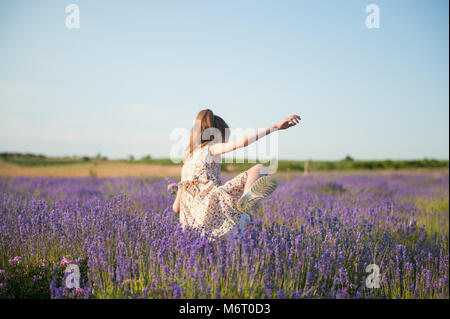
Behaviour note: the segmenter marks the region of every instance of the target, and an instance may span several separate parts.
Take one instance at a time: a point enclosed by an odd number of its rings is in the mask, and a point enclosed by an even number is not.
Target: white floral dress
[[[186,158],[182,170],[181,182],[178,185],[181,192],[180,203],[180,221],[183,227],[188,226],[200,231],[204,235],[215,237],[221,237],[231,231],[236,231],[240,225],[242,228],[242,221],[250,219],[249,215],[241,212],[236,209],[236,203],[243,193],[245,184],[247,180],[247,171],[236,176],[222,185],[220,175],[221,159],[220,155],[216,156],[212,156],[209,152],[209,148],[212,144],[210,143],[202,147],[197,148],[193,153]]]

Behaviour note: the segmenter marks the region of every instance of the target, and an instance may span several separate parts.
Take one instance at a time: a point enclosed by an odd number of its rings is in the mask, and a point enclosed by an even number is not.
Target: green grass
[[[90,159],[86,157],[82,158],[66,157],[47,157],[43,155],[37,155],[28,153],[24,154],[18,153],[0,153],[0,157],[3,161],[15,164],[22,166],[45,166],[58,165],[75,164],[90,161]]]
[[[449,235],[449,197],[445,198],[436,198],[424,199],[422,198],[416,199],[416,204],[419,210],[418,216],[416,216],[418,223],[424,226],[427,233],[432,234],[436,233],[441,234]]]
[[[336,161],[316,161],[312,160],[308,161],[308,171],[320,171],[339,170],[343,171],[358,170],[389,169],[399,170],[402,169],[427,168],[449,168],[449,160],[443,160],[428,159],[416,160],[355,160],[348,156],[344,160]],[[107,158],[99,156],[90,158],[86,156],[82,157],[47,157],[43,155],[37,155],[28,153],[24,154],[18,153],[0,153],[0,158],[4,161],[24,166],[44,166],[74,164],[86,162],[112,162],[141,163],[163,165],[182,165],[182,162],[174,163],[170,158],[153,158],[146,156],[138,160],[134,159],[131,155],[129,159],[117,160],[108,160]],[[226,172],[229,171],[245,171],[256,163],[248,163],[248,160],[244,161],[235,159],[231,162],[227,159],[222,159],[222,170]],[[288,172],[303,171],[306,161],[278,160],[278,171],[283,172]]]
[[[400,170],[401,169],[432,168],[449,168],[449,160],[444,160],[424,159],[422,160],[399,160],[395,161],[391,160],[377,160],[379,161],[371,160],[352,160],[330,161],[308,161],[308,171],[325,171],[338,170],[342,171],[361,170],[388,169]],[[300,161],[278,160],[278,171],[282,172],[297,171],[304,171],[305,161]],[[228,166],[233,166],[233,170],[243,171],[251,167],[254,163],[236,163],[235,161],[232,163],[226,163],[221,166],[226,171]]]

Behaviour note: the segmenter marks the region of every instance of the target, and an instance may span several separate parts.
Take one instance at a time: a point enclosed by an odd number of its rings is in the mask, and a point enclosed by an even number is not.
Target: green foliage
[[[352,162],[355,160],[349,155],[347,155],[344,160],[344,161],[348,161]]]
[[[426,231],[430,234],[438,233],[439,234],[443,233],[448,236],[449,232],[449,198],[442,198],[436,197],[438,198],[420,198],[416,199],[416,204],[419,210],[417,217],[418,223],[424,225]]]
[[[343,160],[337,161],[319,161],[309,160],[308,171],[317,171],[340,170],[345,171],[352,170],[395,169],[393,170],[423,168],[449,168],[449,161],[432,159],[414,160],[356,160],[348,155]],[[5,161],[17,164],[23,166],[43,166],[67,164],[71,164],[91,161],[90,157],[86,156],[79,158],[74,157],[70,158],[52,158],[41,155],[14,153],[0,153],[0,158]],[[153,158],[149,155],[145,156],[137,161],[132,154],[127,160],[115,160],[119,162],[155,164],[160,165],[182,165],[183,163],[180,159],[177,163],[168,158]],[[234,159],[231,163],[229,159],[222,158],[222,171],[228,172],[245,171],[256,163],[249,163],[248,160]],[[279,160],[277,171],[281,172],[300,171],[304,170],[305,161]],[[107,161],[108,159],[99,153],[94,161]],[[269,162],[256,161],[258,162],[269,166]]]
[[[145,163],[146,162],[150,162],[152,159],[150,155],[147,155],[143,157],[140,159],[140,161]]]
[[[49,286],[52,279],[52,268],[46,263],[40,262],[36,264],[29,263],[25,264],[22,261],[16,265],[9,265],[4,269],[0,270],[0,298],[12,298],[12,297],[20,299],[31,298],[50,298]]]
[[[177,163],[173,161],[169,158],[159,158],[157,159],[149,157],[151,156],[146,156],[135,162],[150,164],[163,165],[181,165],[183,164],[181,160],[177,161],[179,162]]]
[[[43,155],[36,155],[28,153],[24,154],[20,153],[0,153],[0,158],[4,161],[16,164],[23,166],[47,166],[52,165],[73,164],[81,162],[79,159],[66,157],[64,158],[53,158],[47,157]]]
[[[348,157],[346,159],[339,161],[316,161],[310,160],[308,166],[308,171],[323,171],[338,170],[342,171],[359,170],[390,169],[398,170],[401,169],[429,168],[449,168],[449,160],[431,160],[427,159],[421,160],[399,160],[395,161],[391,160],[354,160]],[[278,172],[303,171],[305,162],[303,161],[296,161],[278,160]],[[221,168],[225,171],[243,171],[251,167],[255,163],[237,163],[234,160],[234,163],[223,163]],[[264,163],[267,165],[270,163]]]
[[[7,299],[11,298],[24,299],[39,299],[60,298],[62,297],[75,299],[88,297],[89,290],[70,288],[64,288],[65,272],[66,266],[58,262],[51,263],[45,259],[41,259],[37,262],[33,262],[29,260],[24,260],[18,256],[8,262],[0,258],[0,265],[4,268],[0,270],[0,299]],[[88,266],[86,258],[79,258],[76,262],[80,270],[81,285],[85,284],[87,280],[87,276]],[[57,290],[59,288],[61,296],[52,296]]]

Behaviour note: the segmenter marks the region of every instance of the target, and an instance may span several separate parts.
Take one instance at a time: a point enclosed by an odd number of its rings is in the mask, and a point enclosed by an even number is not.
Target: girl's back
[[[202,147],[199,147],[185,157],[185,162],[182,169],[182,177],[178,187],[181,192],[180,205],[180,220],[183,226],[188,226],[199,230],[204,234],[210,235],[214,237],[219,237],[224,235],[234,228],[239,222],[243,213],[236,209],[236,203],[243,191],[247,177],[247,172],[241,173],[221,186],[220,169],[221,165],[220,156],[212,156],[208,150],[213,141]]]
[[[202,147],[198,147],[192,154],[188,154],[185,158],[184,164],[182,169],[181,178],[181,182],[196,180],[194,179],[210,180],[216,185],[220,185],[220,172],[221,164],[220,166],[221,156],[211,156],[209,152],[209,147],[212,142]]]

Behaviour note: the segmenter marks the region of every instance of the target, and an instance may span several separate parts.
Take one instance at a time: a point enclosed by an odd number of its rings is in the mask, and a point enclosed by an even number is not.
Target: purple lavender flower
[[[22,258],[19,256],[15,256],[15,257],[9,260],[9,265],[11,266],[15,266],[21,263]]]
[[[172,183],[167,186],[167,191],[174,195],[177,193],[178,189],[178,184],[176,183]]]
[[[240,239],[210,242],[194,229],[182,228],[178,216],[163,214],[173,203],[165,179],[127,178],[24,178],[0,179],[0,210],[0,245],[8,255],[0,258],[0,263],[8,273],[0,271],[0,284],[4,287],[27,273],[38,283],[33,286],[37,293],[46,285],[52,298],[137,298],[141,296],[155,298],[234,298],[242,296],[256,298],[397,298],[449,298],[448,281],[449,257],[445,210],[448,199],[448,173],[347,174],[331,172],[325,175],[291,176],[289,180],[280,179],[278,188],[270,197],[261,201]],[[80,267],[80,290],[65,287],[65,280],[70,274],[63,274],[64,267],[73,261]],[[364,282],[370,274],[365,272],[366,266],[375,263],[381,268],[381,288],[368,289]],[[433,206],[433,215],[426,209]],[[437,207],[444,207],[441,216]],[[425,222],[434,217],[432,225]]]

